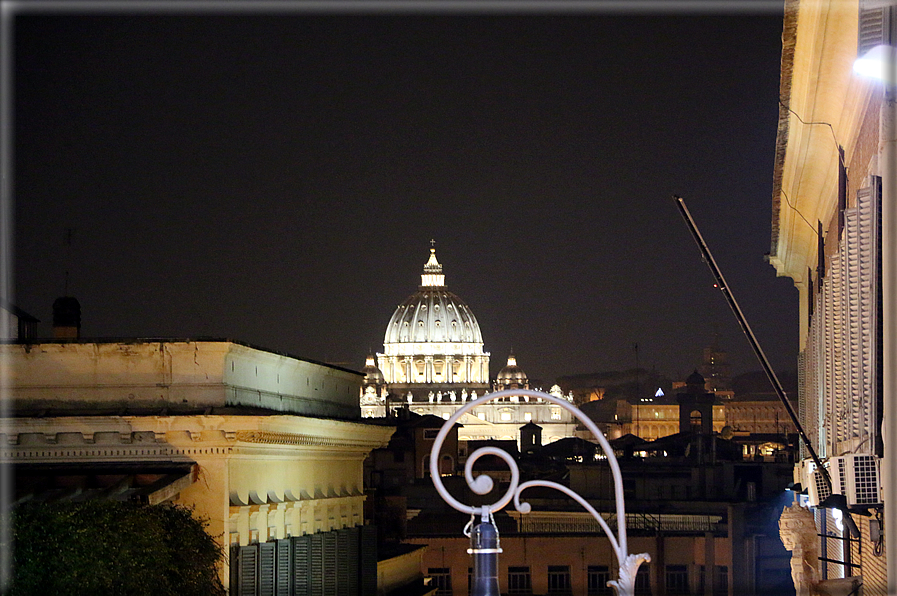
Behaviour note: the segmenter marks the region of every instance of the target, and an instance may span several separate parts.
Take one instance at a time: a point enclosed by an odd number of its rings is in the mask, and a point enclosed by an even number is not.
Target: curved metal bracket
[[[598,521],[611,543],[619,564],[619,579],[607,583],[616,590],[618,596],[633,596],[637,568],[643,562],[651,562],[648,553],[628,554],[625,509],[622,478],[618,463],[611,446],[593,421],[565,399],[538,391],[526,389],[513,389],[491,393],[463,405],[448,419],[440,430],[431,449],[429,465],[431,478],[435,488],[444,501],[456,510],[473,515],[481,515],[500,510],[513,500],[516,511],[526,514],[532,510],[528,502],[520,502],[520,495],[527,487],[538,486],[553,488],[566,494],[578,502]],[[566,409],[588,428],[597,439],[607,458],[614,482],[617,525],[617,536],[613,534],[606,522],[590,504],[578,494],[563,485],[548,481],[531,481],[519,484],[520,475],[518,466],[509,453],[496,447],[483,447],[470,454],[465,465],[464,475],[468,485],[476,494],[485,495],[494,488],[494,482],[486,473],[473,477],[473,465],[478,458],[487,455],[495,455],[507,463],[511,472],[509,488],[501,498],[493,504],[476,507],[463,504],[450,495],[443,484],[439,470],[439,455],[444,441],[456,422],[472,408],[493,400],[513,396],[524,396],[541,399]]]

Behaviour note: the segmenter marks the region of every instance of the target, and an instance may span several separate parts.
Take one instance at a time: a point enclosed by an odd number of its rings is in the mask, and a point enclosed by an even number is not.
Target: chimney
[[[53,335],[54,339],[73,340],[79,339],[80,335],[81,319],[81,308],[77,299],[73,297],[64,296],[56,299],[53,304]]]

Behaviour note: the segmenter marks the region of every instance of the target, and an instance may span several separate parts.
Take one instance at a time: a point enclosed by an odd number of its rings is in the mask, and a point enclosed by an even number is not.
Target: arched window
[[[690,424],[691,432],[696,433],[700,433],[702,429],[702,416],[701,412],[697,410],[693,410],[690,414]]]
[[[451,456],[447,455],[442,455],[440,462],[440,473],[443,475],[451,475],[453,472],[453,460]]]

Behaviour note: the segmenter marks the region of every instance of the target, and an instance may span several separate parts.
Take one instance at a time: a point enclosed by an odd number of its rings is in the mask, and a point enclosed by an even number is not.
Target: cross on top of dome
[[[442,272],[442,266],[438,261],[435,254],[435,240],[430,240],[431,245],[429,258],[427,262],[424,266],[424,272],[421,277],[421,285],[427,287],[437,287],[444,286],[444,276]]]

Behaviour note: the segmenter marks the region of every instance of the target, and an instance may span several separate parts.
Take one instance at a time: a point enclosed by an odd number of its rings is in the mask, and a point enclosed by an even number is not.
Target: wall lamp
[[[893,85],[897,84],[897,48],[890,45],[881,44],[873,47],[862,56],[856,60],[853,65],[853,71],[860,76],[876,79],[882,81],[888,85]]]
[[[456,510],[471,514],[471,519],[462,532],[471,539],[469,553],[474,557],[473,574],[471,581],[471,596],[499,596],[498,555],[501,551],[498,532],[492,513],[500,510],[513,500],[517,512],[525,514],[531,511],[530,503],[520,502],[520,495],[524,489],[536,486],[556,489],[574,499],[596,519],[607,536],[616,555],[619,567],[618,579],[607,582],[619,596],[634,596],[636,574],[642,562],[651,562],[648,553],[628,554],[625,507],[621,472],[612,448],[594,422],[566,400],[546,393],[525,389],[513,389],[495,392],[461,406],[442,426],[431,449],[429,466],[431,478],[435,488],[444,501]],[[463,504],[450,495],[442,483],[439,465],[442,444],[455,423],[469,410],[486,402],[513,396],[539,398],[568,410],[591,431],[598,441],[607,457],[614,482],[617,529],[616,537],[602,516],[581,496],[567,487],[551,481],[536,480],[520,483],[519,467],[509,453],[496,447],[482,447],[470,454],[466,462],[464,472],[466,482],[473,492],[480,495],[489,494],[495,483],[486,473],[473,477],[473,465],[478,458],[485,455],[495,455],[507,463],[511,472],[510,484],[504,495],[493,504],[475,507]],[[480,523],[475,526],[476,516],[480,516]]]

